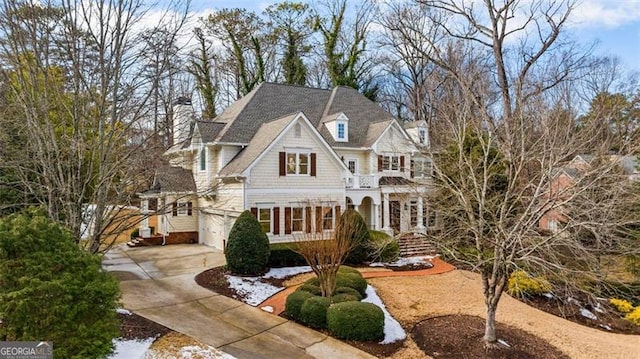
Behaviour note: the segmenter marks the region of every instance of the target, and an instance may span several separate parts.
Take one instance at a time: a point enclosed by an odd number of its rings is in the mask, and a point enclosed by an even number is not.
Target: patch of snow
[[[294,266],[296,267],[271,268],[262,278],[270,278],[281,279],[303,273],[311,272],[311,266]]]
[[[553,299],[554,297],[552,293],[543,293],[542,295],[547,298],[549,299]]]
[[[274,308],[271,306],[265,306],[260,308],[261,309],[266,312],[272,313],[274,312]]]
[[[398,321],[395,320],[388,311],[380,298],[377,294],[374,288],[370,285],[368,285],[366,291],[366,298],[361,301],[366,302],[374,304],[381,308],[383,312],[385,317],[384,322],[384,331],[385,335],[384,339],[379,344],[387,344],[406,339],[406,333]]]
[[[596,312],[601,313],[605,313],[605,312],[604,308],[603,310],[600,303],[596,303],[598,304],[594,307],[593,307]]]
[[[235,357],[221,351],[213,347],[207,345],[204,349],[199,346],[195,345],[193,346],[186,346],[181,348],[180,353],[180,358],[189,359],[195,358],[202,359],[235,359]]]
[[[276,287],[268,283],[262,282],[260,277],[241,277],[229,275],[225,275],[230,287],[234,289],[238,293],[244,297],[244,302],[255,307],[268,298],[283,290],[283,288]]]
[[[612,328],[608,325],[604,324],[600,324],[599,326],[609,331],[612,331]]]
[[[154,341],[155,337],[145,339],[141,340],[125,340],[120,338],[112,340],[115,346],[114,351],[112,355],[107,358],[110,359],[141,359]]]
[[[581,308],[580,311],[580,313],[582,316],[592,320],[597,320],[597,317],[590,311],[584,308]]]
[[[499,341],[497,342],[508,348],[512,347],[506,342],[506,341],[502,339],[498,339],[497,341]]]
[[[123,308],[116,308],[116,312],[119,314],[127,315],[131,315],[132,313],[130,311]]]
[[[384,263],[382,262],[375,262],[368,265],[371,267],[399,267],[417,265],[424,264],[426,263],[431,264],[430,261],[435,257],[431,256],[420,256],[418,257],[413,257],[401,258],[393,262]]]

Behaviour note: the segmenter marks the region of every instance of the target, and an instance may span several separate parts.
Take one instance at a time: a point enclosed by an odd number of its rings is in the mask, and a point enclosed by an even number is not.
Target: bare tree
[[[138,0],[115,0],[90,3],[72,0],[59,2],[5,1],[1,3],[0,61],[7,70],[3,72],[6,99],[11,110],[2,113],[2,128],[12,128],[22,136],[23,141],[4,142],[8,145],[0,159],[0,168],[12,168],[24,190],[34,195],[34,202],[44,206],[49,216],[70,228],[78,240],[86,237],[86,248],[95,253],[104,248],[103,241],[109,228],[122,228],[113,222],[126,220],[122,214],[140,189],[134,159],[136,154],[147,149],[148,141],[155,133],[147,126],[153,109],[149,107],[153,91],[148,91],[150,79],[138,76],[144,62],[138,34],[133,28],[147,9]],[[187,12],[174,12],[173,6],[180,8],[185,3],[170,3],[168,12],[179,18]],[[181,20],[169,15],[161,17],[175,24],[182,24]],[[168,28],[179,31],[179,25]],[[4,132],[4,138],[12,136]]]
[[[336,227],[333,232],[324,231],[323,217],[317,214],[322,212],[316,211],[315,223],[296,239],[295,251],[301,255],[309,265],[318,278],[322,296],[329,297],[333,294],[336,284],[336,278],[338,270],[353,247],[352,237],[356,234],[358,229],[353,221],[343,220],[344,216],[337,219]],[[318,207],[309,205],[307,208],[315,208],[332,210],[331,208],[325,207]]]
[[[591,130],[575,131],[574,119],[566,121],[566,114],[572,110],[551,101],[543,95],[571,77],[582,65],[583,57],[571,43],[562,41],[561,33],[574,5],[572,1],[488,1],[471,3],[454,0],[422,0],[436,15],[428,14],[432,24],[443,37],[422,36],[418,41],[426,42],[428,50],[421,50],[421,55],[448,73],[457,85],[451,89],[456,93],[443,121],[449,138],[447,147],[440,153],[430,153],[434,158],[434,181],[437,191],[434,204],[444,218],[445,227],[438,237],[441,249],[467,262],[480,272],[487,312],[484,341],[488,347],[498,346],[495,325],[496,310],[510,274],[516,267],[539,273],[553,273],[555,278],[574,278],[572,274],[590,269],[561,260],[560,251],[573,258],[588,258],[595,254],[591,246],[580,241],[577,231],[561,230],[550,235],[539,229],[540,220],[549,211],[565,209],[582,195],[599,192],[596,179],[604,179],[612,175],[613,161],[602,161],[588,170],[593,180],[551,189],[559,174],[569,163],[577,148],[590,141]],[[571,229],[587,225],[577,208],[564,214],[577,220],[571,222]],[[620,250],[618,243],[623,233],[610,231],[608,235],[611,251]],[[610,206],[623,199],[613,192],[608,192],[609,196],[602,196],[601,206]],[[593,155],[605,157],[605,146],[590,146]],[[622,151],[627,154],[637,147],[637,143],[625,142]],[[619,219],[608,216],[600,219],[621,223]],[[463,61],[449,61],[451,53],[458,53],[453,57]],[[472,57],[477,59],[474,63],[467,60]],[[487,72],[477,71],[483,68],[491,70]],[[581,264],[591,262],[580,259]]]

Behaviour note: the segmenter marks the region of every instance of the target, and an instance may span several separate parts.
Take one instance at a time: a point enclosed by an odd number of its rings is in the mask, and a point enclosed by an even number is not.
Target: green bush
[[[138,237],[139,237],[139,228],[137,228],[133,230],[130,235],[130,239],[134,239]]]
[[[349,232],[352,245],[352,249],[347,256],[344,263],[354,264],[358,265],[363,263],[369,259],[370,243],[371,242],[368,229],[366,223],[360,214],[356,211],[352,209],[348,209],[342,214],[336,227],[336,231],[337,233],[341,232],[342,228],[349,228],[348,232]]]
[[[300,321],[310,327],[318,329],[325,329],[327,326],[327,311],[332,301],[328,298],[318,296],[314,296],[304,301],[300,310],[300,316],[299,314]]]
[[[230,232],[225,255],[227,263],[227,267],[233,274],[248,275],[259,275],[267,272],[270,252],[268,236],[263,231],[258,221],[250,211],[244,211],[238,218],[235,223]]]
[[[399,253],[400,251],[398,242],[386,233],[381,231],[370,230],[371,248],[370,257],[372,261],[389,262],[396,261],[399,257]]]
[[[341,339],[364,341],[376,341],[384,338],[384,313],[379,307],[372,303],[354,302],[345,302],[332,305],[327,312],[327,327],[332,334]]]
[[[522,270],[515,270],[510,276],[508,283],[508,293],[516,297],[522,298],[530,296],[538,296],[551,291],[552,289],[551,285],[545,278],[535,277],[531,276]]]
[[[627,313],[631,312],[634,308],[631,302],[623,299],[611,298],[608,302],[615,307],[618,312],[623,313]]]
[[[367,282],[363,277],[361,273],[351,268],[346,267],[349,269],[342,269],[338,271],[336,278],[336,288],[345,287],[351,288],[357,291],[361,297],[365,297],[366,295]],[[306,284],[314,286],[319,286],[319,281],[317,277],[313,277],[304,282]]]
[[[351,295],[357,298],[358,301],[362,300],[363,296],[356,290],[352,288],[348,287],[337,287],[335,291],[334,290],[334,295],[341,294],[346,294]]]
[[[304,283],[295,290],[297,291],[305,291],[317,296],[321,296],[322,292],[320,287],[316,285]]]
[[[112,350],[112,339],[119,336],[119,324],[115,311],[119,294],[119,283],[111,274],[102,270],[101,257],[82,250],[76,243],[73,235],[38,211],[30,210],[20,214],[16,214],[0,219],[0,317],[2,321],[0,328],[0,340],[17,341],[47,340],[54,342],[53,358],[99,358],[107,356]]]
[[[361,274],[357,269],[347,266],[343,265],[338,268],[338,273],[348,273]]]
[[[291,293],[287,298],[285,304],[285,313],[290,317],[296,320],[300,321],[300,311],[304,302],[308,299],[315,296],[307,291],[298,291],[298,290]]]
[[[352,288],[356,290],[360,293],[362,297],[366,297],[366,293],[367,283],[365,279],[363,278],[361,274],[347,273],[339,273],[336,279],[336,287],[347,287]]]
[[[269,267],[278,268],[296,266],[304,266],[308,264],[301,255],[295,251],[296,245],[295,243],[278,243],[270,245],[271,250],[269,260]]]
[[[331,298],[331,302],[332,304],[337,303],[355,301],[359,301],[358,297],[355,296],[351,294],[343,293],[337,293],[339,294],[334,294]]]

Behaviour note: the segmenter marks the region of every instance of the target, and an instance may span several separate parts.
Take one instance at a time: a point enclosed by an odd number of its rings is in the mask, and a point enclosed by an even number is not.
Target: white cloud
[[[570,18],[570,26],[575,27],[589,27],[593,28],[600,27],[614,28],[636,22],[640,22],[640,1],[636,0],[583,0],[577,4]]]

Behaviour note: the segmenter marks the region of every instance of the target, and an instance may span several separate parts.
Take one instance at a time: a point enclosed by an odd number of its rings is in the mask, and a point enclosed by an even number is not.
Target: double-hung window
[[[302,232],[304,229],[304,211],[302,207],[293,207],[291,211],[291,220],[292,232]]]
[[[272,227],[272,209],[270,208],[259,208],[258,211],[258,222],[259,222],[263,232],[265,233],[269,233],[273,232]]]
[[[310,175],[309,153],[304,153],[300,152],[294,153],[288,152],[286,158],[287,158],[286,162],[287,174],[290,175]]]

